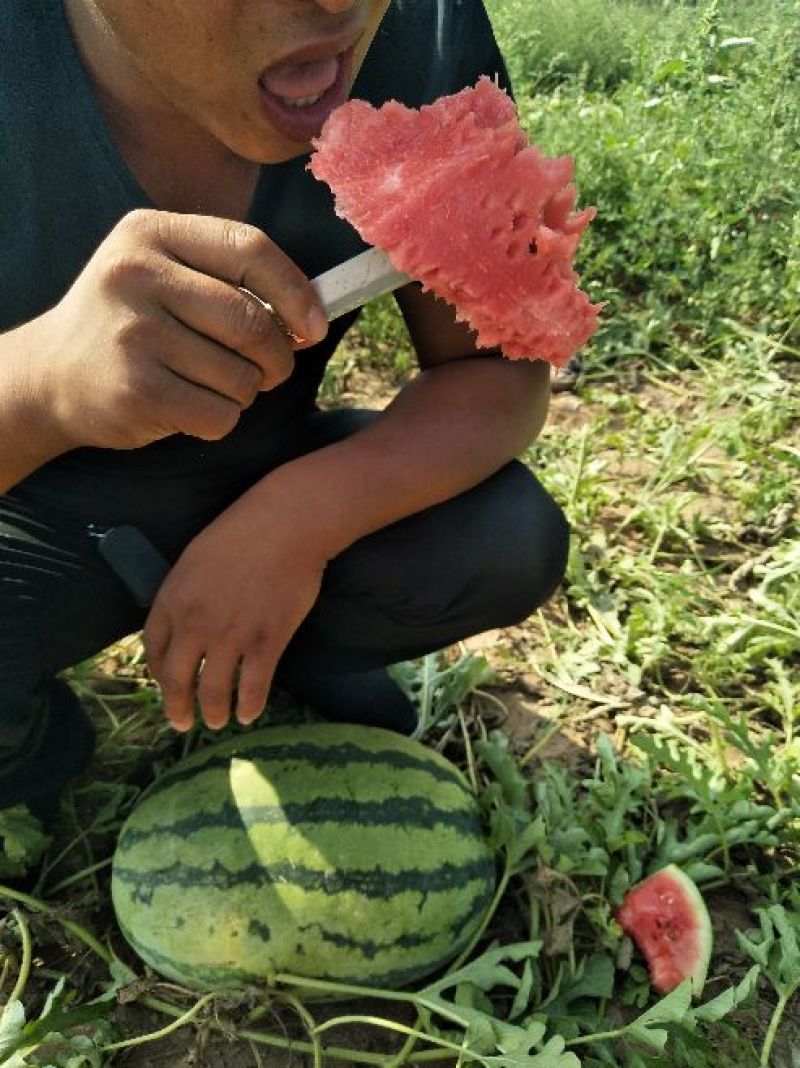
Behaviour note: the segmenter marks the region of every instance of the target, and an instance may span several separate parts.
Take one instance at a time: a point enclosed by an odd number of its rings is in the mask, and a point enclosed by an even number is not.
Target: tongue
[[[310,62],[280,64],[267,70],[262,77],[261,83],[267,90],[277,95],[291,100],[320,95],[330,88],[337,79],[339,63],[337,56]]]

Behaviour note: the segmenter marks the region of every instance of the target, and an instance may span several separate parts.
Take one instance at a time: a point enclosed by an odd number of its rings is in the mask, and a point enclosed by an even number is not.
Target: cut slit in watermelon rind
[[[693,880],[675,865],[670,865],[631,888],[616,915],[621,927],[632,938],[647,960],[654,987],[661,992],[667,992],[686,979],[691,979],[693,993],[697,998],[702,993],[710,961],[713,939],[711,920],[703,898]]]

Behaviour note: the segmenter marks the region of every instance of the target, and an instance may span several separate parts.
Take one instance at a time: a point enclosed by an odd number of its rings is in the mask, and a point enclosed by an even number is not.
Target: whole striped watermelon
[[[113,862],[112,897],[120,929],[136,952],[157,971],[186,985],[225,989],[264,981],[276,972],[393,988],[424,976],[451,958],[474,934],[494,889],[494,866],[472,791],[458,770],[445,759],[416,741],[376,728],[326,723],[261,729],[201,751],[160,778],[129,817],[122,830]]]

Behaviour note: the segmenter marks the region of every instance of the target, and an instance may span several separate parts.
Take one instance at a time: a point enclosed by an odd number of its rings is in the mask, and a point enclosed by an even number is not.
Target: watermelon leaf
[[[542,942],[528,942],[490,949],[472,962],[423,989],[415,999],[419,1006],[465,1028],[467,1045],[471,1055],[487,1065],[529,1065],[531,1048],[538,1046],[545,1037],[546,1025],[538,1020],[522,1026],[503,1020],[476,1006],[476,991],[487,992],[497,987],[510,987],[517,990],[513,1005],[524,1012],[532,984],[531,960],[538,956],[542,948]],[[521,978],[505,962],[525,962]],[[497,1050],[507,1058],[483,1057],[482,1053]],[[443,996],[443,992],[456,987],[452,1000]]]
[[[525,961],[521,982],[518,989],[513,1003],[508,1015],[510,1020],[515,1020],[523,1014],[527,1008],[530,1000],[534,976],[532,963],[530,958]]]
[[[788,1003],[800,989],[800,946],[797,941],[800,928],[800,915],[788,912],[783,906],[774,905],[766,909],[757,910],[760,923],[760,932],[748,932],[755,936],[750,939],[737,930],[736,935],[740,946],[761,968],[777,993],[779,1001],[768,1034],[767,1041],[770,1045]],[[759,933],[762,939],[756,940]]]
[[[22,1002],[18,1000],[8,1001],[0,1015],[0,1064],[5,1064],[5,1055],[19,1047],[23,1029],[26,1023],[26,1013]]]
[[[493,948],[488,950],[475,960],[454,972],[447,974],[421,991],[420,998],[426,998],[432,994],[436,995],[449,988],[465,982],[471,983],[485,992],[497,986],[511,986],[518,989],[523,981],[514,973],[501,963],[507,960],[517,962],[538,958],[543,946],[542,941],[532,941]]]
[[[493,732],[488,741],[475,743],[475,751],[488,765],[494,778],[480,795],[479,802],[483,810],[489,813],[490,845],[498,853],[503,853],[505,866],[509,875],[518,874],[530,866],[535,855],[547,862],[551,853],[548,832],[543,815],[531,816],[529,787],[518,764],[509,751],[507,738],[498,732]]]
[[[66,1036],[62,1033],[74,1028],[94,1024],[99,1036],[109,1025],[103,1018],[111,1012],[114,1005],[100,1001],[74,1006],[70,1005],[73,995],[64,991],[65,979],[61,978],[48,996],[39,1019],[27,1023],[23,1005],[17,1000],[8,1004],[0,1017],[0,1063],[10,1068],[26,1065],[46,1065],[53,1068],[81,1068],[85,1065],[100,1068],[101,1063],[99,1045],[89,1035]],[[37,1058],[35,1051],[44,1044],[47,1048],[44,1060]],[[102,1034],[102,1042],[106,1042],[106,1035]]]
[[[392,677],[418,706],[419,721],[412,737],[419,739],[449,716],[466,698],[474,690],[491,679],[492,673],[486,660],[471,653],[465,653],[454,663],[450,663],[437,652],[425,656],[418,661],[407,661],[393,665],[391,669]]]
[[[602,1002],[610,999],[613,994],[615,968],[611,957],[595,955],[589,958],[580,959],[562,981],[566,965],[561,968],[549,995],[539,1004],[538,1011],[547,1022],[550,1033],[559,1034],[567,1040],[574,1040],[582,1034],[586,1035],[607,1029],[608,1021],[603,1012]]]
[[[767,911],[779,936],[780,955],[777,966],[777,971],[781,984],[779,991],[781,995],[800,987],[800,945],[798,945],[798,933],[791,921],[789,914],[785,908],[778,905],[773,905]],[[800,916],[797,916],[798,925],[800,928]]]
[[[485,1058],[484,1063],[488,1066],[499,1068],[581,1068],[580,1062],[574,1054],[565,1052],[565,1044],[563,1038],[556,1036],[550,1040],[544,1048],[535,1056],[519,1053],[514,1053],[498,1057]]]
[[[519,1054],[530,1055],[530,1051],[535,1047],[539,1047],[546,1032],[546,1025],[540,1021],[536,1021],[524,1027],[498,1021],[496,1026],[497,1040],[497,1047],[502,1053],[510,1055]]]
[[[40,820],[30,812],[26,805],[20,805],[0,811],[0,878],[7,879],[19,878],[36,865],[51,843],[51,837],[44,832]]]
[[[561,1014],[568,1015],[571,1004],[583,998],[610,999],[613,993],[615,968],[611,958],[603,955],[595,955],[581,961],[570,980],[559,992],[557,997],[546,1005],[549,1014]]]
[[[790,990],[800,986],[800,948],[797,934],[786,909],[776,905],[766,909],[757,910],[761,929],[750,939],[737,930],[737,939],[741,948],[763,969],[779,996],[783,996]],[[762,938],[756,940],[758,933]]]
[[[656,1053],[664,1051],[669,1033],[660,1025],[682,1023],[690,1009],[692,994],[692,980],[686,980],[622,1030],[622,1036]]]
[[[756,988],[761,969],[756,965],[748,971],[744,978],[737,986],[729,988],[716,997],[702,1005],[690,1011],[685,1022],[715,1023],[722,1019],[750,998]]]
[[[62,1035],[56,1034],[48,1035],[37,1051],[24,1059],[24,1065],[39,1068],[102,1068],[106,1062],[101,1048],[108,1040],[108,1034],[98,1030],[93,1035],[79,1034],[66,1038]]]
[[[538,816],[515,834],[510,842],[504,843],[506,846],[508,863],[513,874],[521,872],[524,868],[529,867],[530,856],[534,851],[540,855],[542,847],[546,841],[546,829],[542,818]]]
[[[503,799],[508,806],[517,811],[524,813],[529,809],[528,785],[519,766],[509,751],[509,739],[499,731],[493,731],[488,741],[475,743],[475,753],[483,758],[488,765],[496,781],[500,783]]]

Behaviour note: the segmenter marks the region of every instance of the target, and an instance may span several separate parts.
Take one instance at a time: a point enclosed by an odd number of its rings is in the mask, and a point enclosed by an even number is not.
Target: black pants
[[[67,459],[53,476],[33,477],[0,499],[0,808],[54,792],[86,766],[93,741],[70,690],[54,676],[142,627],[146,616],[100,555],[89,528],[130,523],[140,528],[167,558],[175,561],[186,544],[252,483],[277,463],[344,437],[365,424],[375,414],[361,411],[311,412],[296,428],[280,454],[273,450],[261,465],[248,463],[246,473],[221,470],[188,472],[95,466]],[[362,539],[329,564],[318,601],[292,642],[278,670],[329,673],[364,670],[419,656],[476,633],[521,621],[550,596],[564,573],[569,533],[562,512],[523,465],[514,462],[471,491]]]

